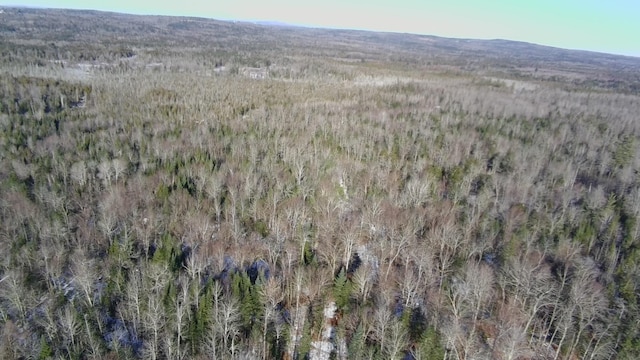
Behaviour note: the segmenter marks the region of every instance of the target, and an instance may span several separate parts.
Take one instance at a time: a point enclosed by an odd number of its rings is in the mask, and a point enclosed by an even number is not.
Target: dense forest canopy
[[[269,26],[191,18],[153,17],[82,11],[5,8],[0,21],[0,254],[0,358],[7,359],[42,358],[263,359],[634,359],[640,357],[640,196],[638,138],[640,131],[640,59],[503,41],[454,40],[427,36]]]

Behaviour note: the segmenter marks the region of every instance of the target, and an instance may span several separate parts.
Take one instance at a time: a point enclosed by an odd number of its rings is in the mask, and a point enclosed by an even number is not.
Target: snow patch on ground
[[[324,311],[325,324],[322,333],[321,339],[318,341],[313,341],[311,344],[311,350],[309,354],[310,360],[329,360],[331,354],[334,349],[333,338],[334,328],[331,320],[335,317],[337,308],[336,304],[332,301],[325,306]]]

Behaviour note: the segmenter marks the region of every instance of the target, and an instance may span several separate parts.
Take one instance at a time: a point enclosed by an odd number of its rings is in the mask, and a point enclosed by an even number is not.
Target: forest
[[[195,18],[139,16],[100,12],[6,7],[0,15],[0,254],[0,359],[442,359],[551,360],[640,359],[640,58],[566,50],[499,40],[459,40],[417,35],[301,28]]]

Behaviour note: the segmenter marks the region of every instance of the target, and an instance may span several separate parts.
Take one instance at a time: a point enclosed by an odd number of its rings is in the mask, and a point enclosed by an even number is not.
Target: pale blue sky
[[[323,27],[349,28],[427,34],[450,37],[491,39],[498,38],[524,41],[566,48],[581,49],[640,56],[640,0],[406,0],[222,0],[163,1],[153,0],[0,0],[0,5],[19,5],[44,7],[93,9],[140,14],[182,15],[241,20],[268,20]]]

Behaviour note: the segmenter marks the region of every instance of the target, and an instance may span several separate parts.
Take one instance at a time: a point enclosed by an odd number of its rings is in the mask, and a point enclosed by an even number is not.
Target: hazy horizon
[[[636,20],[640,13],[640,5],[624,0],[616,0],[605,3],[568,0],[561,3],[545,0],[532,4],[523,3],[515,5],[505,0],[494,1],[490,4],[481,4],[468,0],[454,0],[446,4],[405,0],[392,2],[384,1],[365,2],[360,0],[343,2],[331,0],[301,4],[290,0],[275,0],[267,4],[250,0],[223,2],[213,5],[201,0],[184,4],[178,3],[156,4],[148,0],[138,1],[115,0],[107,4],[94,0],[82,2],[77,0],[27,0],[20,4],[0,0],[2,6],[95,10],[142,15],[190,16],[222,20],[278,23],[295,26],[420,34],[462,39],[500,39],[525,42],[562,48],[640,57],[640,46],[634,35],[640,33],[640,23]]]

